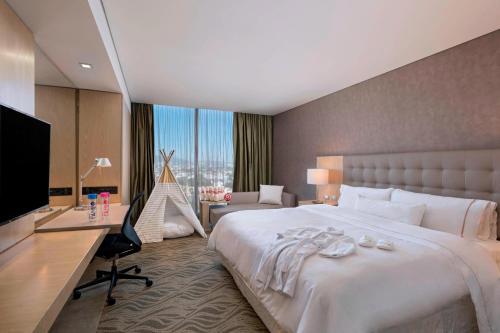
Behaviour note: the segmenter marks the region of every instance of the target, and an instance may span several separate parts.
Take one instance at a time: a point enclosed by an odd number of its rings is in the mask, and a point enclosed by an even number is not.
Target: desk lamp
[[[104,157],[105,158],[95,158],[93,165],[90,168],[86,173],[80,176],[79,193],[79,203],[77,207],[75,207],[75,210],[87,210],[88,208],[89,207],[83,205],[83,182],[90,174],[95,168],[107,168],[112,166],[110,161],[109,159]]]

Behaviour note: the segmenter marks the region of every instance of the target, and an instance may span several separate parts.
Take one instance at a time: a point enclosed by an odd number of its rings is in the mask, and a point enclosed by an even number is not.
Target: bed
[[[448,332],[497,332],[500,328],[500,271],[494,256],[499,246],[495,240],[483,241],[468,239],[446,232],[397,222],[346,207],[333,207],[325,204],[269,211],[245,211],[227,215],[218,224],[210,236],[209,247],[217,251],[224,265],[232,275],[239,288],[271,332]],[[343,182],[351,185],[378,188],[398,188],[410,191],[464,198],[483,199],[498,202],[500,195],[500,150],[483,150],[479,151],[464,151],[348,156],[344,157]],[[358,247],[356,254],[345,258],[332,259],[313,256],[307,259],[302,266],[293,298],[269,289],[262,289],[255,280],[261,257],[279,233],[291,228],[305,226],[324,228],[334,226],[356,239],[367,232],[375,237],[389,239],[394,242],[396,250],[391,252]]]

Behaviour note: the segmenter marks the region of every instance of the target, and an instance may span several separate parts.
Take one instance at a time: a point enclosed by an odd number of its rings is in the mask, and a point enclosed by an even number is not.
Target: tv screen
[[[50,135],[50,125],[33,117],[14,110],[5,106],[0,105],[0,224],[4,224],[16,218],[48,205],[49,195]]]

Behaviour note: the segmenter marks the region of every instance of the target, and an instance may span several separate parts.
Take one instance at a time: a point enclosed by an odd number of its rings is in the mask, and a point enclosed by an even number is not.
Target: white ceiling
[[[120,92],[120,88],[91,10],[87,0],[7,0],[10,6],[31,30],[34,34],[35,40],[39,47],[35,52],[35,69],[36,83],[41,84],[63,86],[73,86],[78,88],[117,92]],[[80,61],[93,64],[93,70],[85,70],[79,66]]]
[[[42,84],[127,93],[133,101],[267,114],[275,114],[381,74],[500,28],[500,0],[379,0],[375,1],[361,0],[209,0],[102,0],[62,0],[6,0],[33,32],[39,48],[35,49],[36,83]],[[90,71],[80,68],[78,62],[89,62],[95,67]]]
[[[209,0],[102,0],[130,95],[133,101],[269,114],[278,113],[446,49],[500,28],[500,0],[379,0],[375,1],[361,0]],[[93,44],[94,32],[79,33],[72,31],[69,35],[75,38],[81,37],[85,43]],[[79,54],[79,59],[94,62],[83,54]],[[59,66],[65,71],[70,64],[64,63]],[[76,84],[80,82],[68,73],[69,78]],[[58,65],[57,52],[51,55]],[[24,1],[9,0],[18,4]]]
[[[54,86],[63,87],[69,87],[74,88],[75,86],[57,67],[45,54],[36,44],[35,51],[35,83],[37,84]]]

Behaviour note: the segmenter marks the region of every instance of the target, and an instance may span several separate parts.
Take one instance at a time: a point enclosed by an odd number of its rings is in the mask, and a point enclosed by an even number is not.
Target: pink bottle
[[[110,208],[109,203],[110,205],[110,193],[108,192],[103,192],[101,193],[100,194],[101,208],[102,216],[105,217],[109,216]]]

